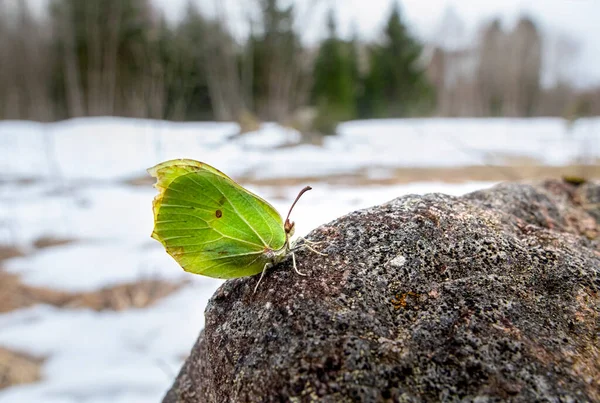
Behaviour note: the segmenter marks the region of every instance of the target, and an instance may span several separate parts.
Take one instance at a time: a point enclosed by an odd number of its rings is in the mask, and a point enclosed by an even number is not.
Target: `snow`
[[[106,286],[135,281],[143,278],[154,279],[176,280],[185,276],[174,262],[156,245],[146,248],[134,244],[114,242],[98,243],[83,243],[77,242],[72,244],[43,250],[30,257],[13,259],[6,266],[6,270],[21,274],[23,282],[35,286],[42,286],[58,289],[73,291],[92,291],[97,289],[99,285]]]
[[[238,126],[231,123],[177,123],[96,117],[51,124],[0,121],[0,244],[16,244],[28,252],[26,256],[3,261],[4,269],[19,274],[25,284],[73,292],[98,290],[103,287],[142,279],[191,280],[190,285],[145,309],[97,312],[86,309],[57,308],[41,305],[0,315],[0,345],[46,358],[42,382],[0,390],[0,402],[157,402],[166,391],[204,324],[203,312],[210,297],[223,281],[186,274],[150,235],[152,227],[151,202],[156,190],[149,186],[131,186],[122,180],[147,175],[144,169],[166,159],[187,157],[209,162],[233,177],[290,179],[312,177],[313,190],[304,195],[292,214],[299,235],[350,212],[390,200],[403,194],[438,192],[457,195],[494,185],[486,182],[452,184],[431,182],[394,185],[336,185],[318,180],[332,174],[350,174],[363,170],[372,178],[389,178],[393,168],[417,166],[453,166],[488,163],[495,156],[525,155],[547,163],[565,164],[582,155],[598,157],[600,119],[579,120],[569,131],[565,122],[557,119],[514,120],[426,119],[345,122],[340,128],[340,135],[326,138],[323,145],[291,145],[299,141],[298,132],[267,123],[258,131],[237,136]],[[266,198],[284,215],[302,185],[247,185],[248,189]],[[74,240],[69,244],[36,250],[33,242],[42,236]]]
[[[156,401],[165,393],[204,324],[203,311],[208,299],[220,282],[212,279],[202,279],[149,309],[134,309],[121,312],[95,312],[87,310],[67,310],[43,306],[20,310],[0,316],[0,344],[18,351],[27,351],[35,355],[48,357],[44,366],[43,381],[37,384],[13,387],[0,392],[0,402],[141,402]]]
[[[145,175],[145,168],[168,159],[186,157],[201,160],[217,167],[226,167],[230,176],[255,176],[260,178],[322,176],[370,168],[419,167],[440,167],[494,163],[499,157],[528,157],[549,165],[564,165],[574,161],[584,152],[591,157],[600,157],[600,118],[580,119],[572,125],[558,118],[520,119],[426,119],[355,121],[340,125],[340,135],[326,138],[324,146],[308,145],[284,147],[299,140],[299,132],[272,124],[266,124],[258,131],[237,136],[238,126],[232,123],[178,123],[131,119],[96,118],[74,120],[47,125],[18,122],[0,122],[0,166],[4,179],[35,178],[62,180],[120,180]]]

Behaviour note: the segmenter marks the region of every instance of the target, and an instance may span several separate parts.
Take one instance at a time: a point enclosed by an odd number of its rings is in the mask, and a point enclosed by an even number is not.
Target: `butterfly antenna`
[[[295,200],[291,206],[288,213],[285,221],[286,223],[289,222],[289,218],[292,211],[295,205],[303,194],[308,191],[312,189],[312,187],[308,186],[306,186],[300,191]]]

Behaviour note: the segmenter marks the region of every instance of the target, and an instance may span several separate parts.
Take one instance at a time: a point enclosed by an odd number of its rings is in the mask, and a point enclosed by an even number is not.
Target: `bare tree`
[[[509,36],[505,44],[506,50],[505,56],[507,61],[506,66],[505,101],[505,115],[512,116],[532,116],[539,100],[542,51],[542,43],[540,35],[532,20],[528,18],[521,18],[514,30]]]
[[[217,120],[237,121],[245,108],[237,66],[236,53],[233,41],[224,29],[222,23],[217,22],[213,24],[208,24],[208,29],[205,42],[203,44],[205,65],[207,73],[208,82],[214,113]]]
[[[312,0],[302,15],[297,15],[294,3],[284,6],[280,0],[256,0],[256,4],[259,11],[258,23],[259,27],[251,39],[252,44],[254,71],[254,86],[255,108],[260,116],[265,119],[283,122],[288,120],[298,105],[308,101],[310,89],[310,82],[306,83],[312,66],[312,59],[308,58],[300,42],[299,29],[309,29],[314,11],[319,0]]]
[[[71,14],[73,10],[60,3],[55,2],[53,6],[53,31],[58,43],[58,49],[62,54],[62,63],[64,74],[64,89],[66,97],[66,108],[67,116],[72,117],[80,117],[86,114],[84,102],[83,91],[80,73],[80,69],[76,52],[74,19]]]
[[[504,93],[504,72],[506,66],[504,48],[505,50],[505,37],[500,25],[500,21],[496,19],[484,28],[479,51],[479,64],[478,68],[477,79],[482,107],[482,114],[486,116],[493,115],[503,115]]]
[[[0,56],[2,60],[2,68],[0,74],[1,95],[2,107],[0,111],[0,117],[11,119],[32,119],[45,121],[51,119],[51,105],[48,85],[50,74],[46,63],[49,51],[48,33],[43,31],[45,27],[32,16],[27,2],[19,2],[12,8],[3,1],[0,5],[0,34],[2,38],[0,46]]]
[[[2,68],[0,68],[0,101],[0,118],[5,119],[17,119],[19,114],[18,109],[19,100],[18,99],[18,89],[14,79],[15,66],[11,57],[14,52],[14,34],[10,24],[10,17],[9,10],[4,0],[0,0],[0,37],[4,39],[0,41],[0,59],[4,61]]]
[[[456,12],[454,8],[449,6],[445,10],[434,34],[434,41],[436,45],[427,49],[429,60],[427,73],[431,83],[436,89],[437,114],[445,116],[460,116],[477,114],[479,112],[475,100],[475,88],[474,84],[476,73],[474,60],[477,51],[471,47],[466,40],[465,24]]]
[[[580,50],[580,44],[572,37],[564,33],[559,33],[550,37],[544,42],[545,54],[545,63],[546,78],[545,83],[547,87],[552,87],[568,80],[572,70],[571,61],[575,59],[579,54]]]

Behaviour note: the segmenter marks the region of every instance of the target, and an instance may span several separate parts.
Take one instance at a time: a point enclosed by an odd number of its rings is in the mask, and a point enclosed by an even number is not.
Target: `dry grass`
[[[59,238],[47,236],[44,236],[37,239],[33,242],[33,246],[38,249],[42,249],[57,246],[66,245],[74,242],[74,240],[70,239]]]
[[[13,351],[0,347],[0,389],[15,385],[36,382],[41,379],[41,367],[44,360],[40,358],[33,357],[29,355]]]
[[[487,165],[452,167],[396,168],[382,171],[386,174],[377,178],[372,177],[366,169],[339,175],[317,176],[300,176],[292,178],[277,178],[257,179],[252,175],[234,178],[240,183],[245,184],[272,186],[291,186],[322,183],[353,186],[389,185],[404,184],[414,182],[434,182],[457,183],[472,181],[512,181],[528,179],[538,179],[568,177],[589,179],[600,179],[600,164],[590,165],[548,166],[539,164],[535,161],[514,158],[510,160],[514,164],[498,165]],[[148,175],[126,181],[127,184],[135,186],[151,186],[156,180]]]
[[[128,185],[135,186],[140,186],[144,187],[153,185],[156,181],[156,179],[155,179],[148,174],[149,175],[145,175],[125,180],[124,183]]]
[[[4,260],[16,257],[19,257],[24,256],[24,252],[20,249],[16,247],[12,246],[0,245],[0,267],[1,269],[2,261]]]
[[[144,308],[169,295],[181,288],[185,282],[174,283],[161,280],[144,280],[132,283],[122,284],[104,288],[95,291],[75,293],[55,290],[43,287],[33,287],[22,283],[17,275],[0,270],[0,313],[7,312],[37,304],[46,304],[64,308],[86,308],[98,311],[107,310],[120,311],[133,308]]]
[[[41,376],[41,367],[43,363],[43,359],[16,352],[0,347],[0,389],[19,384],[30,383],[40,380]],[[3,260],[24,255],[22,251],[15,247],[1,246],[0,249],[0,312],[4,312],[3,308],[7,301],[11,299],[9,296],[13,291],[18,281],[15,281],[15,276],[9,275],[2,270],[1,267]]]
[[[162,280],[143,280],[138,282],[107,287],[100,290],[86,293],[71,294],[63,306],[71,308],[90,308],[96,310],[109,310],[120,311],[135,308],[144,308],[152,305],[159,300],[168,296],[179,289],[188,282],[181,282],[176,283],[170,282]]]
[[[106,287],[99,290],[87,292],[66,292],[43,287],[34,287],[22,283],[18,275],[8,273],[2,269],[2,262],[7,259],[24,256],[24,252],[18,248],[10,246],[0,246],[0,313],[8,312],[38,304],[47,304],[59,307],[72,308],[86,308],[98,311],[107,310],[119,311],[132,308],[144,308],[167,296],[181,288],[186,282],[172,282],[155,279],[148,279],[135,282]],[[73,242],[73,240],[48,237],[42,237],[33,242],[36,248],[48,248]]]
[[[575,178],[594,179],[600,179],[600,165],[575,165],[560,167],[532,165],[521,165],[517,166],[475,166],[432,168],[398,168],[381,171],[386,174],[378,178],[371,177],[367,170],[361,170],[346,174],[323,177],[314,176],[287,178],[278,178],[256,179],[249,177],[238,178],[239,183],[269,186],[298,185],[322,183],[351,186],[394,185],[415,182],[432,182],[459,183],[471,181],[512,181],[528,179],[535,179],[558,178],[566,176]]]

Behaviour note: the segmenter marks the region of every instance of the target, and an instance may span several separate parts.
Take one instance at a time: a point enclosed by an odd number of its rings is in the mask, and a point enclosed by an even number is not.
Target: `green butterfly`
[[[289,216],[298,199],[312,187],[308,186],[301,190],[291,207],[284,222],[275,208],[263,199],[245,189],[223,173],[207,164],[189,159],[178,159],[164,162],[147,170],[157,180],[155,187],[160,191],[153,201],[154,225],[152,237],[162,243],[166,250],[186,271],[206,276],[225,279],[249,276],[262,272],[255,291],[268,268],[278,263],[291,253],[295,272],[301,275],[296,266],[294,251],[298,249],[289,242],[294,232],[294,222],[290,222]],[[306,247],[320,254],[305,243],[299,247]]]

